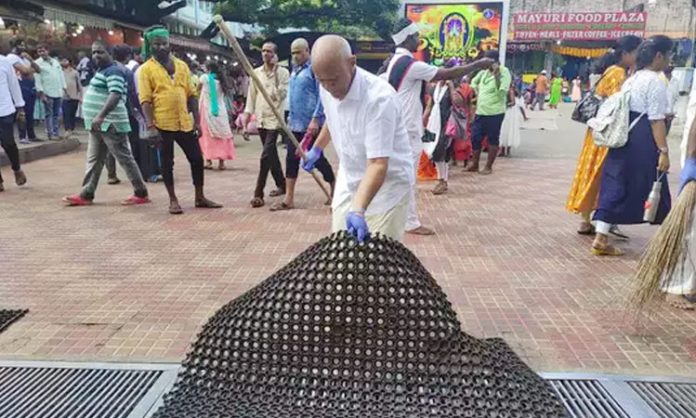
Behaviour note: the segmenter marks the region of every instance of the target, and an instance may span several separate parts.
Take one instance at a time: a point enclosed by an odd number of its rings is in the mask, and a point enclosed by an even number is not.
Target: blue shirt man
[[[289,82],[289,113],[288,120],[290,129],[294,132],[305,132],[309,130],[310,124],[315,123],[317,128],[323,124],[324,120],[323,108],[319,96],[319,83],[313,73],[311,64],[309,60],[301,64],[295,65],[291,74]]]
[[[308,42],[302,38],[297,38],[291,45],[292,60],[294,65],[289,81],[288,100],[288,124],[295,137],[305,151],[309,150],[314,142],[324,121],[324,113],[320,98],[320,85],[313,72],[310,60],[310,50]],[[299,170],[300,155],[291,141],[286,140],[287,149],[286,162],[286,192],[284,200],[273,205],[271,211],[289,210],[294,208],[294,193]],[[315,166],[321,173],[324,180],[331,185],[332,196],[335,183],[335,178],[332,167],[323,155]],[[326,204],[331,204],[330,199]]]

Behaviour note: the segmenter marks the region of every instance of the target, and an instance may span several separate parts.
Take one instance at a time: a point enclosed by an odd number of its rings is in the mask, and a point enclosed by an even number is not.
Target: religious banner
[[[594,40],[614,40],[627,35],[633,35],[641,37],[645,36],[647,13],[643,12],[583,12],[553,13],[542,12],[538,13],[514,13],[513,18],[514,39],[519,41],[532,40],[560,41],[567,40],[581,41]]]
[[[503,2],[460,3],[443,3],[437,4],[405,4],[406,17],[420,26],[421,45],[415,57],[423,61],[430,62],[436,65],[441,65],[452,59],[463,61],[476,58],[484,51],[491,49],[498,49],[501,42],[503,23]]]

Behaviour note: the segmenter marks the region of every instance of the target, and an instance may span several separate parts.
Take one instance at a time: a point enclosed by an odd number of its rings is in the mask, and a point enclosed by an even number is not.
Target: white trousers
[[[421,225],[419,218],[417,207],[417,199],[416,194],[417,190],[415,182],[410,192],[410,196],[408,204],[408,211],[406,223],[406,230],[411,231],[420,227]],[[417,174],[418,166],[420,159],[421,153],[419,149],[418,155],[414,153],[414,170],[417,179]]]
[[[411,199],[409,194],[406,194],[396,206],[381,214],[369,215],[365,218],[371,233],[380,233],[398,241],[402,241],[406,228],[406,221],[409,204]],[[332,213],[332,232],[339,232],[346,229],[346,218],[351,209],[353,196],[348,195],[343,201],[334,206]]]

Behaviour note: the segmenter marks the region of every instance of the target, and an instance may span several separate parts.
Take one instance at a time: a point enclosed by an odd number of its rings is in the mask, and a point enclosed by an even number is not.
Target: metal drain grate
[[[142,418],[169,387],[176,377],[177,366],[109,365],[104,363],[99,365],[37,362],[27,363],[0,362],[0,418]]]
[[[571,418],[631,418],[598,381],[594,380],[550,380],[549,382],[560,397]]]
[[[654,411],[662,418],[691,418],[696,417],[696,384],[676,383],[636,382],[629,382],[629,384]]]

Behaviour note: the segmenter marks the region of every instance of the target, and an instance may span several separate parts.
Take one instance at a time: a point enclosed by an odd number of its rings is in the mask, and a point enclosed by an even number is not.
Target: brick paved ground
[[[192,189],[185,160],[179,156],[177,175],[180,197],[187,214],[179,217],[169,217],[163,185],[152,186],[153,205],[123,209],[117,203],[130,193],[128,185],[100,186],[93,208],[64,208],[59,198],[78,190],[83,169],[83,153],[75,153],[27,164],[30,183],[20,190],[10,184],[0,198],[0,307],[31,309],[30,314],[0,335],[0,358],[123,361],[180,361],[201,325],[222,305],[252,287],[329,231],[329,215],[317,188],[306,175],[299,185],[298,210],[277,214],[249,208],[257,165],[258,145],[240,142],[240,157],[227,172],[206,172],[209,195],[225,204],[223,211],[192,210]],[[431,185],[420,185],[419,198],[424,220],[439,233],[434,237],[409,237],[405,243],[416,253],[449,295],[467,333],[482,337],[501,336],[538,371],[587,371],[663,375],[694,375],[696,371],[696,315],[665,308],[638,323],[623,307],[624,290],[638,255],[653,229],[645,227],[627,228],[632,237],[625,259],[596,259],[589,254],[590,240],[575,235],[576,219],[564,212],[563,205],[575,163],[569,158],[522,158],[501,160],[493,177],[469,176],[453,169],[450,195],[438,198],[427,192]],[[524,133],[549,140],[544,147],[525,150],[523,154],[544,157],[546,146],[573,155],[580,139],[567,137],[562,125],[560,130]]]

